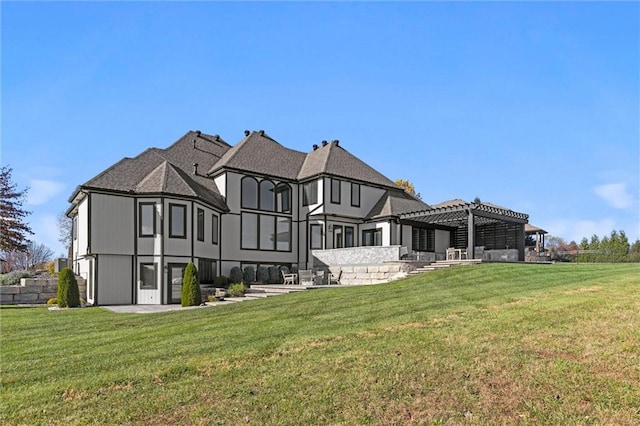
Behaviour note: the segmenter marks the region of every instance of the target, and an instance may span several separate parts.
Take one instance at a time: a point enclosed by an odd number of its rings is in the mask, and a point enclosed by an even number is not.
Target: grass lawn
[[[485,264],[436,271],[385,285],[323,289],[231,305],[154,314],[115,314],[99,308],[49,311],[45,308],[1,307],[1,395],[0,420],[3,424],[252,424],[256,425],[367,424],[640,424],[640,265],[576,264],[537,265]]]

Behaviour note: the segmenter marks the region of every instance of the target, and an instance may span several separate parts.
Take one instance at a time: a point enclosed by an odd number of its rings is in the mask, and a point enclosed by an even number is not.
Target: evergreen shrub
[[[256,277],[255,276],[255,270],[253,266],[246,266],[243,271],[243,282],[244,282],[248,284],[254,282]]]
[[[281,281],[281,277],[280,270],[278,266],[270,266],[269,269],[269,283],[274,284],[279,284]]]
[[[229,282],[233,284],[234,283],[239,283],[243,282],[243,275],[242,270],[239,268],[241,267],[233,266],[230,271]]]
[[[202,298],[200,286],[200,282],[197,269],[194,263],[190,262],[185,268],[183,278],[181,298],[181,304],[183,307],[188,306],[199,306],[202,302]]]
[[[78,284],[73,271],[69,268],[65,268],[58,274],[58,283],[57,296],[58,306],[63,308],[66,307],[75,307],[80,306],[80,298]]]
[[[229,284],[228,278],[224,276],[214,277],[214,286],[216,287],[223,288],[227,288]]]
[[[257,270],[257,276],[256,280],[261,283],[266,285],[269,281],[269,268],[266,266],[259,266]]]

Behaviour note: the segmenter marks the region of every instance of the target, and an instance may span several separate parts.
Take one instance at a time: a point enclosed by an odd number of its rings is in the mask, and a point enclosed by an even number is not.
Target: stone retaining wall
[[[0,286],[0,304],[46,304],[49,299],[57,296],[57,291],[58,281],[57,277],[49,277],[47,278],[23,278],[20,285],[6,286]],[[86,300],[86,280],[80,277],[76,276],[80,292],[80,297]]]
[[[409,272],[427,264],[429,262],[387,262],[382,264],[368,265],[346,265],[332,266],[328,268],[320,268],[337,276],[342,270],[341,284],[346,285],[378,284],[393,281],[407,276]]]

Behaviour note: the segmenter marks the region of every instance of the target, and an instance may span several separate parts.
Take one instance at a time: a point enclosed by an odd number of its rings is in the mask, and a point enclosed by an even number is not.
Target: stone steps
[[[483,262],[481,259],[464,259],[462,260],[443,260],[434,262],[426,266],[421,267],[409,272],[409,275],[417,275],[426,272],[447,268],[451,266],[470,265],[475,265]]]

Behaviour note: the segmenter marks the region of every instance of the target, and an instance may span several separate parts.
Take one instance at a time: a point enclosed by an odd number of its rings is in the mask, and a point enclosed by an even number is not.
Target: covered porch
[[[482,259],[492,261],[525,261],[525,233],[524,228],[528,221],[528,215],[488,203],[469,203],[462,200],[452,200],[434,206],[430,209],[402,214],[399,219],[404,223],[419,226],[429,226],[449,230],[450,240],[450,247],[457,250],[468,259]]]

